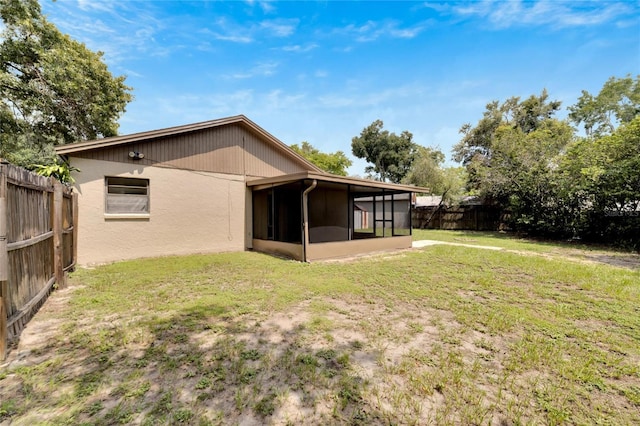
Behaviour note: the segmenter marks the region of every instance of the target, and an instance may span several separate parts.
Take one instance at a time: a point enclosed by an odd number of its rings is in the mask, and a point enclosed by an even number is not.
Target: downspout
[[[302,261],[307,263],[307,248],[309,243],[308,222],[308,195],[312,190],[316,188],[317,184],[317,180],[314,179],[311,184],[303,193],[302,199],[303,207],[303,257]]]

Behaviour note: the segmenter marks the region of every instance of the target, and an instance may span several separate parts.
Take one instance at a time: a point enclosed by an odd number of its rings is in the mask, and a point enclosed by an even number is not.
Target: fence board
[[[413,209],[413,218],[412,216],[414,228],[421,229],[471,230],[485,230],[483,231],[497,230],[504,226],[501,210],[495,206],[477,205],[464,205],[462,206],[424,207]]]
[[[0,360],[5,359],[7,344],[18,339],[23,328],[44,302],[52,290],[54,284],[64,285],[66,278],[65,272],[73,267],[76,261],[77,221],[77,197],[71,189],[50,178],[43,177],[6,163],[0,163],[0,281],[0,302],[3,306],[0,310]]]
[[[4,172],[4,166],[0,166],[2,168],[0,171],[0,360],[5,360],[7,353],[8,333],[7,324],[8,312],[7,314],[8,292],[8,284],[9,274],[8,269],[9,261],[8,263],[7,238],[7,203],[6,194],[7,178]]]

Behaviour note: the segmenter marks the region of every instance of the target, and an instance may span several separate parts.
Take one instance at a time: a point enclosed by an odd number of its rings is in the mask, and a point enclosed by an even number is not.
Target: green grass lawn
[[[12,351],[12,363],[0,370],[0,419],[19,424],[235,424],[239,423],[298,424],[640,424],[640,271],[538,256],[440,245],[343,262],[304,264],[250,252],[152,259],[119,263],[74,273],[70,288],[55,292],[28,327],[49,329],[50,336],[19,357],[21,347]],[[547,246],[531,242],[507,242],[503,244],[526,244],[529,251],[545,251]],[[470,244],[488,245],[492,235],[479,235]]]
[[[545,252],[552,251],[558,248],[568,248],[586,250],[596,250],[595,247],[582,244],[553,241],[538,241],[521,237],[511,233],[501,232],[471,231],[435,230],[413,229],[413,240],[433,240],[457,243],[500,247],[505,249],[520,250],[526,250],[538,252]]]

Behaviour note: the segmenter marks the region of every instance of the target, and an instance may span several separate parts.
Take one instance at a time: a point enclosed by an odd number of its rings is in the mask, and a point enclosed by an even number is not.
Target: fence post
[[[54,257],[54,271],[56,284],[60,287],[65,287],[64,277],[63,242],[63,187],[59,182],[55,182],[53,198],[53,235]]]
[[[475,229],[477,232],[479,229],[478,213],[479,207],[477,206],[473,206],[474,213]]]
[[[7,185],[6,174],[6,166],[0,163],[0,361],[5,361],[7,354],[8,328],[7,317],[7,310],[5,304],[8,297],[8,283],[9,275],[8,271],[7,230],[7,208],[6,189]]]
[[[74,191],[72,194],[72,207],[73,211],[72,218],[73,223],[72,246],[72,263],[77,264],[78,259],[77,255],[78,235],[79,230],[78,223],[78,194]]]

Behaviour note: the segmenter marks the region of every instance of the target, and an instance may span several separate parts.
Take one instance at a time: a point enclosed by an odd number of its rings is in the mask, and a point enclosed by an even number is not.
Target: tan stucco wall
[[[289,243],[266,240],[254,239],[252,245],[254,250],[259,252],[270,253],[283,256],[297,260],[302,260],[303,256],[303,251],[302,244]]]
[[[71,158],[71,164],[82,171],[74,174],[76,191],[79,195],[78,263],[83,266],[127,259],[182,254],[244,250],[246,240],[251,241],[251,227],[245,227],[247,190],[243,176],[201,172],[78,158]],[[150,215],[143,219],[106,219],[104,212],[104,176],[140,177],[150,180]]]
[[[357,240],[309,244],[307,248],[307,261],[313,261],[359,255],[381,251],[412,248],[412,236],[396,236],[387,238],[372,238]]]
[[[401,249],[407,249],[412,247],[412,236],[396,236],[387,238],[371,238],[359,240],[342,241],[319,243],[312,243],[307,246],[307,262],[363,255],[383,251],[389,251]],[[253,242],[253,250],[263,252],[277,254],[297,260],[302,260],[303,256],[303,249],[302,244],[286,243],[282,242],[254,239]]]

